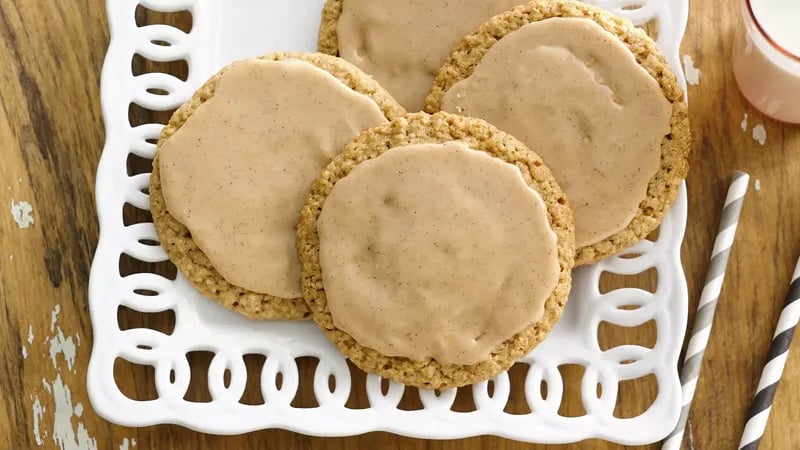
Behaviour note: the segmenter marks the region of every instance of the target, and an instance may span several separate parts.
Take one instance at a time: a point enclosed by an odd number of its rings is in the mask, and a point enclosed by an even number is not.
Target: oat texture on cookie
[[[182,274],[204,295],[245,316],[260,319],[307,319],[310,314],[301,297],[294,229],[302,203],[315,176],[344,145],[361,131],[404,113],[403,109],[371,78],[349,63],[326,55],[307,53],[278,53],[234,63],[216,74],[184,105],[175,113],[163,132],[159,142],[151,179],[150,194],[154,222],[162,244]]]
[[[483,118],[520,139],[544,158],[561,184],[575,212],[577,264],[593,263],[630,247],[657,228],[675,198],[688,170],[688,154],[690,149],[688,115],[682,91],[653,40],[629,22],[595,7],[569,0],[553,0],[524,4],[491,19],[461,41],[440,70],[426,102],[426,111],[434,112],[443,110]],[[569,81],[569,88],[557,89],[559,83]],[[614,150],[596,152],[597,148]]]
[[[428,389],[445,389],[485,380],[506,369],[542,341],[561,314],[570,289],[574,252],[574,227],[572,215],[562,191],[540,158],[517,140],[484,121],[445,113],[432,115],[417,112],[364,132],[327,166],[315,183],[301,214],[298,230],[298,248],[301,260],[303,293],[315,321],[344,354],[362,369],[399,382]],[[533,277],[516,275],[541,269],[539,281],[546,287],[539,310],[522,309],[528,318],[507,319],[506,336],[491,335],[491,345],[482,348],[480,329],[500,329],[504,323],[492,323],[492,313],[472,314],[463,310],[476,306],[452,281],[460,278],[442,272],[431,278],[425,271],[426,261],[459,261],[452,254],[475,256],[482,254],[491,260],[493,251],[503,251],[503,245],[516,259],[497,273],[475,261],[475,267],[488,293],[514,295],[515,290],[535,282]],[[477,166],[501,179],[505,170],[517,177],[524,188],[512,205],[488,206],[483,200],[496,184],[481,187],[479,181],[447,184],[452,173],[470,173]],[[513,229],[514,225],[534,223],[523,213],[507,223],[500,216],[487,221],[477,212],[473,218],[469,213],[483,207],[488,215],[505,208],[536,209],[526,195],[541,199],[541,219],[552,235],[552,275],[547,274],[550,258],[530,252],[547,251],[546,244],[531,245],[533,230]],[[432,318],[419,317],[400,323],[403,307],[425,299],[425,292],[436,292],[464,299],[457,307],[435,311]],[[457,332],[438,342],[407,335],[415,319],[425,323],[456,323]],[[358,298],[342,301],[341,294],[349,292],[349,280],[368,287],[371,279],[378,283],[394,283],[394,287],[369,289],[391,298],[375,299],[365,295],[354,312]],[[426,215],[413,233],[431,252],[425,255],[388,228],[413,220],[412,214]],[[432,199],[454,195],[438,209],[425,207],[414,194],[392,187],[410,179],[418,181]],[[381,174],[394,185],[374,189],[375,199],[348,204],[347,197],[367,190],[360,182],[371,179],[370,174]],[[457,166],[456,159],[424,152],[449,152],[470,159],[466,152],[480,152],[488,165],[441,169],[447,160]],[[489,224],[483,249],[478,238],[465,243],[470,231],[456,231],[453,222],[467,230],[481,228],[470,221],[482,221]],[[429,158],[430,171],[443,176],[417,177],[403,175],[419,171],[419,161]],[[498,321],[512,312],[501,299],[482,306],[490,309],[496,304]],[[388,329],[365,334],[364,323],[372,319]],[[362,237],[346,231],[353,224],[366,225]],[[350,234],[352,239],[335,242],[329,232]],[[379,253],[398,251],[390,266]],[[393,309],[398,311],[396,324],[391,321]],[[473,270],[455,264],[451,270]],[[370,222],[390,221],[374,228]],[[512,186],[512,178],[499,182]],[[471,323],[478,316],[484,323]],[[417,278],[405,276],[413,272]]]

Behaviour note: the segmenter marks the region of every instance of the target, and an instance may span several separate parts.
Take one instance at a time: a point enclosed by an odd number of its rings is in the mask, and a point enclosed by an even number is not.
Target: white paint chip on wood
[[[73,370],[76,353],[76,345],[71,336],[65,336],[63,332],[57,323],[61,310],[60,305],[55,305],[51,315],[51,329],[55,334],[49,337],[44,337],[42,346],[49,346],[49,354],[56,372],[55,379],[50,383],[45,377],[41,380],[43,389],[46,394],[40,399],[38,395],[32,395],[33,423],[33,433],[37,446],[42,446],[48,439],[48,431],[43,429],[52,422],[52,428],[49,437],[60,450],[97,450],[97,444],[96,439],[90,436],[81,418],[84,412],[84,406],[79,402],[73,405],[70,388],[63,381],[61,372],[64,364],[59,362],[58,354],[62,354],[68,370]],[[27,340],[28,344],[34,343],[33,326],[29,325]],[[51,414],[47,414],[47,408],[43,404],[53,405]],[[76,338],[80,344],[80,337],[76,334]],[[23,352],[28,349],[23,346]]]
[[[73,425],[73,418],[76,414],[76,411],[79,405],[82,413],[82,406],[79,404],[73,407],[70,388],[64,384],[60,374],[58,374],[52,386],[53,395],[55,403],[55,409],[53,429],[53,439],[58,445],[61,450],[97,450],[97,444],[96,440],[90,436],[82,421],[77,421],[77,430]]]
[[[28,202],[24,201],[16,202],[12,197],[11,202],[11,214],[14,220],[20,229],[26,229],[34,224],[34,219],[32,214],[33,210],[32,206]]]
[[[23,359],[27,359],[28,356],[28,352],[26,346],[23,345],[21,350]]]
[[[767,138],[767,133],[764,125],[761,124],[754,127],[752,131],[752,135],[753,139],[761,145],[765,145]]]
[[[747,131],[748,123],[748,114],[744,112],[744,116],[742,121],[740,125],[742,130],[742,131],[746,132]]]
[[[57,356],[61,354],[67,364],[69,370],[73,370],[74,362],[75,362],[76,348],[75,342],[71,336],[64,336],[63,331],[57,326],[57,334],[49,339],[49,354],[54,368],[57,368]]]
[[[694,65],[694,61],[690,55],[684,55],[683,60],[685,76],[688,84],[693,85],[699,85],[700,79],[702,75],[701,71]]]
[[[754,183],[754,187],[755,191],[760,191],[761,189],[761,183],[760,179],[756,179]]]
[[[39,399],[37,395],[34,399],[32,407],[33,425],[33,432],[35,440],[37,446],[42,446],[44,441],[40,433],[40,421],[42,418],[44,413],[44,409],[41,404]]]
[[[58,319],[58,315],[60,314],[60,304],[56,304],[53,311],[51,313],[51,318],[50,331],[53,332],[55,331],[55,326]]]

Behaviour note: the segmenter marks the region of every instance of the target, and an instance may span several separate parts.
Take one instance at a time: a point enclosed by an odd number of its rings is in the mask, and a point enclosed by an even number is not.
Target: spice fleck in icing
[[[191,231],[194,240],[220,274],[230,283],[253,291],[285,298],[301,297],[299,263],[295,247],[295,228],[301,208],[314,179],[335,155],[362,130],[387,122],[378,105],[368,97],[352,90],[333,76],[309,63],[297,60],[269,61],[253,59],[234,64],[217,82],[214,95],[196,110],[177,132],[164,142],[159,152],[162,189],[168,212]]]
[[[647,196],[647,185],[660,168],[662,140],[670,131],[671,104],[664,96],[658,83],[636,61],[633,55],[621,41],[591,20],[578,18],[552,18],[525,25],[507,35],[491,47],[469,77],[453,85],[446,93],[442,105],[442,110],[484,119],[518,138],[544,159],[567,196],[575,215],[577,248],[599,242],[625,229],[639,209],[639,205]]]
[[[360,344],[386,355],[420,360],[432,358],[441,363],[473,364],[487,359],[496,348],[522,330],[541,319],[545,302],[558,283],[560,270],[556,235],[551,227],[546,206],[540,195],[526,184],[518,167],[454,141],[441,144],[419,144],[396,148],[360,164],[336,183],[324,204],[319,219],[320,263],[328,304],[335,326],[349,334]]]
[[[418,111],[423,108],[425,99],[437,73],[451,51],[461,39],[491,17],[520,4],[520,0],[345,0],[337,27],[339,55],[372,75],[409,111]]]

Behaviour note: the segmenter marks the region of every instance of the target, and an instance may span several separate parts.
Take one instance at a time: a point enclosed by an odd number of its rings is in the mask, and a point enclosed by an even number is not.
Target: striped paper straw
[[[795,268],[790,288],[773,337],[766,364],[763,370],[748,417],[739,446],[739,450],[756,450],[764,433],[777,387],[782,375],[787,359],[794,332],[800,320],[800,259]]]
[[[679,450],[681,445],[706,347],[708,343],[716,308],[723,282],[731,248],[733,244],[744,199],[748,189],[749,175],[738,171],[733,174],[732,181],[726,198],[717,236],[713,248],[709,267],[690,338],[686,351],[681,377],[683,403],[679,420],[675,428],[664,441],[662,446],[662,450]]]

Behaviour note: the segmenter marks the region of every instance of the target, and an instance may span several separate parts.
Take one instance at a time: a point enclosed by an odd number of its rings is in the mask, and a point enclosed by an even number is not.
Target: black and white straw
[[[739,219],[749,183],[749,175],[738,171],[733,174],[732,181],[726,198],[717,236],[713,248],[710,262],[689,342],[687,346],[683,367],[681,373],[682,395],[682,407],[679,420],[676,426],[663,442],[662,450],[679,450],[681,445],[700,371],[705,350],[708,343],[718,300],[721,292],[730,253],[738,226]]]
[[[800,319],[800,261],[798,261],[793,274],[790,288],[773,337],[766,363],[764,367],[748,417],[739,446],[739,450],[756,450],[765,431],[777,387],[783,373],[794,333]]]

